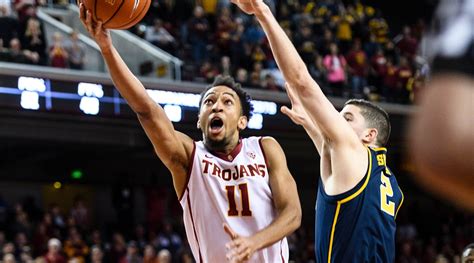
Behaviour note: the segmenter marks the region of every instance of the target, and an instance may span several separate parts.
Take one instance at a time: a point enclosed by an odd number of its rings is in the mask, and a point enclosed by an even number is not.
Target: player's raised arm
[[[266,228],[249,237],[241,237],[226,225],[224,227],[232,240],[227,246],[228,250],[227,255],[231,262],[243,262],[251,258],[252,254],[258,250],[269,246],[289,235],[297,229],[301,223],[301,207],[295,181],[288,169],[284,152],[276,140],[270,137],[265,137],[260,140],[264,151],[268,166],[270,185],[272,192],[274,205],[278,214],[274,221]]]
[[[318,85],[312,78],[306,66],[293,45],[271,12],[269,7],[261,0],[231,0],[242,9],[246,13],[255,15],[263,28],[269,41],[275,59],[286,80],[295,91],[296,95],[300,98],[303,105],[312,120],[318,124],[324,137],[332,142],[348,142],[360,145],[360,141],[343,118],[339,114],[331,103],[326,97]]]
[[[156,152],[161,160],[173,174],[173,179],[176,192],[180,197],[186,180],[186,174],[193,146],[192,139],[182,133],[175,131],[173,125],[166,115],[163,109],[154,101],[153,101],[140,81],[134,76],[113,46],[109,31],[102,26],[102,22],[97,22],[92,19],[90,11],[87,11],[84,5],[80,2],[80,16],[81,20],[91,35],[95,40],[101,49],[102,55],[108,67],[110,74],[115,86],[128,103],[132,109],[137,115],[147,135],[153,144]]]

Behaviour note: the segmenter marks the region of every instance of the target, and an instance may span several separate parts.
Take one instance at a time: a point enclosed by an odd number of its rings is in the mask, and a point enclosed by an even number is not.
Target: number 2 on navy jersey
[[[388,200],[388,197],[393,197],[393,190],[390,181],[389,177],[388,177],[383,173],[382,172],[381,177],[380,194],[381,210],[390,215],[393,216],[395,215],[395,203],[391,201]]]
[[[238,187],[240,191],[242,209],[240,215],[243,216],[252,216],[252,212],[250,209],[249,201],[249,197],[247,185],[246,183],[242,184],[239,184]],[[237,208],[235,197],[235,186],[233,185],[226,186],[228,204],[229,202],[228,216],[238,216],[239,212]]]

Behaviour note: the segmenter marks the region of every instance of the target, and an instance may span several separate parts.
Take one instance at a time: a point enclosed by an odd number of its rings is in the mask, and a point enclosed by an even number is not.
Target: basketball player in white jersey
[[[194,256],[197,262],[288,262],[288,245],[285,237],[299,227],[301,220],[301,209],[295,183],[287,167],[285,156],[279,144],[271,137],[240,139],[240,131],[246,128],[251,112],[250,98],[231,77],[218,77],[215,82],[202,93],[197,127],[202,131],[203,141],[195,142],[183,133],[176,131],[162,108],[149,97],[146,90],[141,83],[130,71],[112,44],[109,31],[102,27],[102,23],[93,21],[90,14],[81,2],[80,11],[82,21],[99,46],[115,86],[137,115],[159,158],[171,172],[176,193],[184,210],[184,220],[187,236]]]

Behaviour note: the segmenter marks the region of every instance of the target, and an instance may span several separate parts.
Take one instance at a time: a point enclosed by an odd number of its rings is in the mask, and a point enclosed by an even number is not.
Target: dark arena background
[[[113,86],[97,47],[80,23],[77,6],[64,0],[0,1],[0,262],[194,262],[184,234],[181,208],[174,191],[170,174],[155,154],[135,115]],[[429,77],[429,63],[423,56],[423,35],[428,28],[437,1],[369,1],[309,0],[277,1],[268,0],[269,4],[310,70],[335,107],[340,109],[348,97],[356,96],[374,101],[389,112],[392,125],[387,160],[404,192],[405,199],[397,219],[396,262],[460,262],[463,249],[474,240],[474,216],[420,187],[412,175],[418,171],[409,157],[406,130],[408,121],[416,110],[417,95]],[[200,141],[202,136],[196,125],[200,92],[219,74],[232,75],[252,95],[255,113],[243,136],[274,136],[285,150],[289,168],[297,183],[302,206],[303,218],[301,227],[288,238],[291,262],[314,262],[314,219],[316,192],[319,173],[319,157],[305,131],[280,112],[280,107],[290,104],[283,87],[284,81],[276,66],[263,32],[253,18],[242,14],[227,0],[154,0],[147,16],[132,29],[113,32],[114,43],[134,74],[138,76],[154,100],[162,106],[177,129]],[[331,43],[336,43],[347,64],[343,90],[338,90],[327,78],[324,59]],[[47,248],[56,242],[62,243],[59,252]]]

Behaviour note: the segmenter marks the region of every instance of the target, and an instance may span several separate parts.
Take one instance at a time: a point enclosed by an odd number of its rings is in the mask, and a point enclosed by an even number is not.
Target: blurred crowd
[[[84,44],[80,42],[76,31],[71,32],[67,39],[63,39],[63,35],[55,31],[50,41],[48,42],[42,21],[37,16],[37,6],[42,3],[29,0],[15,0],[13,3],[8,0],[1,0],[0,5],[0,61],[38,65],[48,65],[52,67],[61,68],[83,69],[85,59],[85,48]]]
[[[417,92],[421,87],[428,73],[428,69],[423,59],[417,56],[417,49],[425,26],[421,19],[416,25],[405,26],[401,32],[391,32],[389,25],[380,11],[355,0],[350,4],[343,4],[341,0],[323,0],[319,1],[297,0],[295,1],[267,1],[279,22],[296,47],[313,77],[321,86],[328,95],[348,97],[364,97],[372,100],[408,103],[413,101]],[[264,33],[255,17],[245,15],[227,0],[197,1],[154,0],[150,11],[142,24],[132,29],[140,36],[159,47],[184,60],[183,75],[185,80],[210,83],[217,74],[231,75],[246,87],[258,88],[270,90],[283,90],[284,80],[277,67]]]
[[[115,197],[112,204],[106,205],[116,207],[116,215],[112,221],[99,224],[93,214],[98,209],[95,204],[86,201],[80,196],[76,196],[72,206],[68,208],[52,203],[43,208],[33,197],[26,197],[15,203],[9,204],[0,197],[0,262],[5,263],[83,263],[87,262],[136,263],[183,263],[194,262],[185,234],[179,205],[175,198],[164,197],[169,191],[155,189],[147,193],[146,205],[147,213],[145,222],[135,222],[136,212],[126,199]],[[474,241],[474,217],[431,199],[421,199],[413,195],[404,205],[397,219],[396,263],[459,263],[462,249]],[[294,233],[289,236],[290,262],[307,263],[314,262],[314,227],[312,222],[306,222]],[[133,198],[133,194],[127,196]]]
[[[415,24],[405,26],[401,32],[392,32],[380,10],[361,4],[359,0],[347,1],[352,4],[343,4],[341,0],[331,0],[311,1],[307,0],[277,1],[269,0],[269,4],[281,25],[296,47],[313,77],[320,85],[326,94],[336,96],[365,98],[376,101],[386,101],[398,103],[410,103],[415,100],[417,91],[422,87],[429,70],[424,60],[416,54],[425,25],[422,20]],[[167,52],[183,60],[183,80],[210,83],[217,74],[231,75],[246,87],[279,91],[283,90],[285,80],[277,68],[264,32],[254,17],[245,15],[227,0],[153,0],[149,12],[142,22],[130,30]],[[55,32],[50,44],[46,38],[42,22],[36,16],[36,7],[45,3],[40,0],[1,0],[0,5],[0,61],[45,65],[61,68],[82,69],[86,58],[83,44],[78,39],[77,32],[72,32],[67,40],[60,34]],[[62,1],[56,4],[66,4]]]

